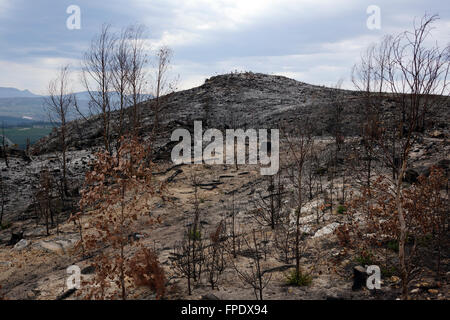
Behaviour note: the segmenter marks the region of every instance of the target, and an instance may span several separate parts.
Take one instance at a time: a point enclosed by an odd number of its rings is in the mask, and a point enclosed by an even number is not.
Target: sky
[[[80,61],[92,38],[106,22],[117,30],[131,24],[144,24],[150,48],[156,49],[163,44],[172,47],[174,55],[170,72],[172,77],[178,78],[178,89],[186,89],[201,85],[208,77],[233,71],[248,71],[282,75],[312,84],[332,86],[342,79],[345,88],[351,88],[351,68],[359,59],[361,54],[370,44],[378,42],[384,34],[392,34],[411,29],[414,21],[426,14],[439,14],[440,19],[433,30],[433,41],[445,46],[450,40],[450,5],[441,0],[418,1],[414,0],[224,0],[114,0],[104,1],[82,0],[0,0],[0,87],[15,87],[21,89],[28,89],[37,94],[45,94],[48,83],[55,75],[61,65],[70,64],[73,70],[79,70]],[[69,29],[66,22],[73,12],[67,13],[67,9],[74,5],[80,8],[80,29]],[[76,76],[72,87],[76,91],[83,91]],[[379,9],[379,20],[374,14],[373,5]]]

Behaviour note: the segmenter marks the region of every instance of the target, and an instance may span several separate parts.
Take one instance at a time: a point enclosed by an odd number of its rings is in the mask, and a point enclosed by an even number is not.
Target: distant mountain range
[[[46,97],[34,94],[28,90],[21,90],[13,88],[0,87],[0,120],[6,126],[32,125],[35,122],[49,121],[48,114],[44,107]],[[90,97],[87,91],[75,93],[80,111],[84,114],[89,114],[89,105]],[[72,112],[69,116],[69,121],[78,118],[79,116],[76,112]],[[150,95],[145,95],[144,99],[148,100],[153,97]],[[113,100],[118,100],[117,94],[113,95]]]
[[[34,94],[28,90],[20,90],[15,88],[5,87],[0,87],[0,98],[26,98],[41,97],[38,95]]]

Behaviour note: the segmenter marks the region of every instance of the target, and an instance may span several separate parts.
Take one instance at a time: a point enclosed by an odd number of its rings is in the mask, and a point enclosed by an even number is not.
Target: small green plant
[[[340,214],[344,214],[347,210],[347,208],[345,206],[341,205],[340,204],[337,208],[337,213]]]
[[[312,277],[309,275],[301,272],[299,273],[298,274],[294,268],[287,276],[287,283],[288,285],[299,286],[307,286],[311,285],[312,281]]]
[[[201,234],[200,230],[190,230],[188,235],[191,240],[197,241],[201,240]]]
[[[387,244],[387,248],[395,252],[398,252],[399,248],[399,244],[397,240],[390,240]]]
[[[362,251],[355,259],[356,262],[361,265],[373,265],[374,263],[374,258],[373,254],[369,251]]]
[[[382,277],[387,278],[389,278],[395,275],[397,275],[399,274],[398,269],[394,266],[381,266],[381,273]]]
[[[5,230],[11,227],[12,223],[11,222],[8,222],[0,224],[0,230]]]

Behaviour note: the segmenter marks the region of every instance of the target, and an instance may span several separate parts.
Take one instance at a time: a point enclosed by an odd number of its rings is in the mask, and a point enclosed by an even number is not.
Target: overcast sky
[[[0,0],[0,86],[27,89],[39,94],[44,94],[49,80],[54,77],[56,69],[62,64],[71,63],[74,69],[79,68],[79,61],[88,46],[93,35],[97,33],[104,22],[118,29],[130,24],[143,23],[148,27],[147,35],[154,48],[162,44],[170,46],[174,51],[172,74],[180,76],[179,89],[185,89],[200,85],[210,76],[236,70],[279,74],[313,84],[333,85],[342,78],[349,87],[351,66],[359,59],[360,54],[369,44],[377,41],[385,34],[410,29],[414,18],[420,18],[424,13],[439,14],[440,19],[433,34],[436,41],[445,45],[450,39],[450,7],[446,1],[438,0],[417,1],[409,0],[366,1],[362,0],[228,0],[111,0],[107,1],[77,0]],[[68,30],[66,20],[71,15],[65,12],[70,5],[77,5],[81,10],[81,30]],[[371,5],[379,6],[381,14],[381,28],[370,30],[365,23],[370,16],[366,9]],[[76,83],[74,90],[83,90]]]

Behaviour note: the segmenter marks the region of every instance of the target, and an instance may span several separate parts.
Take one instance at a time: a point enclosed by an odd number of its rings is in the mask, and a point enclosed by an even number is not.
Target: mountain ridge
[[[23,118],[25,117],[30,118],[34,121],[49,121],[47,113],[44,106],[47,96],[41,96],[37,95],[29,96],[7,97],[2,97],[0,93],[0,117]],[[90,97],[88,91],[74,92],[75,97],[76,96],[80,110],[84,114],[89,114],[89,105]],[[71,112],[68,119],[73,120],[80,117],[77,113]],[[151,95],[145,94],[145,99],[151,98]],[[118,102],[118,98],[114,98],[114,92],[113,94],[113,100]],[[15,90],[22,92],[16,88]],[[9,126],[9,123],[5,124]]]
[[[40,95],[37,95],[28,90],[29,89],[22,90],[12,87],[0,87],[0,98],[31,98],[40,97]]]

